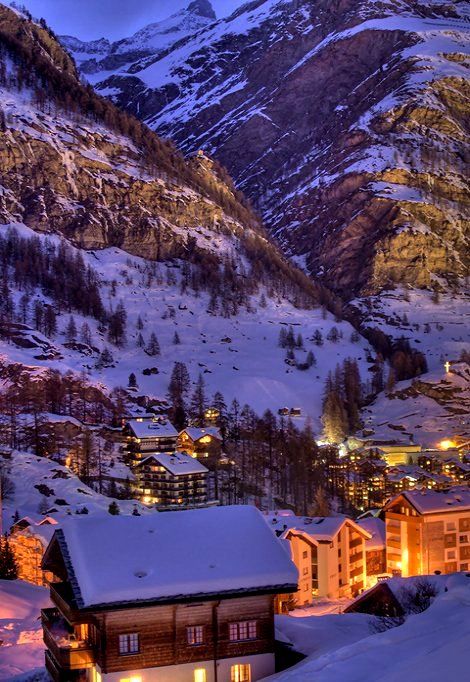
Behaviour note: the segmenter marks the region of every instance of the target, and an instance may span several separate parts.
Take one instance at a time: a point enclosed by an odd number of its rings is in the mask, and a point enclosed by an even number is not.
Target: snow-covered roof
[[[173,475],[195,474],[208,472],[208,469],[198,460],[185,453],[179,452],[173,453],[157,453],[150,455],[137,464],[138,467],[150,463],[154,461],[163,467]]]
[[[359,520],[356,522],[372,536],[366,540],[366,551],[378,550],[385,549],[385,542],[386,538],[385,527],[385,522],[379,518],[370,516]]]
[[[217,427],[210,426],[202,428],[194,427],[188,427],[184,429],[181,433],[185,433],[194,441],[196,441],[203,437],[208,435],[212,437],[220,440],[222,439],[220,431]]]
[[[127,421],[127,426],[131,429],[137,438],[175,437],[179,434],[172,424],[168,420],[162,419],[146,419],[141,421],[136,419]]]
[[[80,608],[122,602],[173,600],[210,595],[229,594],[260,591],[287,592],[297,589],[297,570],[279,543],[267,527],[256,507],[239,505],[136,516],[113,516],[67,521],[56,534],[69,572],[77,603]]]
[[[457,486],[449,490],[445,491],[422,489],[416,489],[403,492],[388,503],[387,507],[395,501],[398,497],[402,496],[414,506],[419,513],[425,514],[454,511],[459,511],[470,510],[470,489],[465,486]]]
[[[351,519],[345,516],[329,517],[301,517],[293,515],[278,515],[277,512],[269,512],[264,515],[267,525],[274,531],[280,531],[297,530],[305,533],[318,542],[332,542],[346,522],[352,524],[355,528],[365,536],[368,537],[367,531],[359,526]]]

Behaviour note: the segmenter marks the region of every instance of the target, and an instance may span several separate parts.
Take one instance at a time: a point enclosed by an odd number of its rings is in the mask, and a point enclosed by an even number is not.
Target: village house
[[[357,453],[362,455],[373,454],[378,457],[383,458],[389,466],[393,466],[403,464],[415,464],[417,458],[422,451],[422,446],[409,441],[399,440],[388,440],[368,438],[362,439],[353,438],[355,439],[349,439],[350,445],[357,449]]]
[[[275,672],[274,647],[274,600],[278,594],[291,593],[297,589],[297,570],[256,509],[250,506],[235,506],[137,516],[120,516],[69,520],[54,535],[43,559],[43,569],[53,572],[59,582],[49,585],[53,607],[42,611],[43,633],[46,646],[46,667],[54,682],[228,682],[255,682]]]
[[[367,516],[366,518],[358,519],[356,523],[369,533],[370,538],[366,539],[365,548],[366,546],[366,586],[369,588],[377,582],[378,576],[382,576],[386,571],[386,551],[385,522],[380,518],[376,516]]]
[[[444,573],[469,570],[470,562],[470,489],[465,486],[456,486],[448,490],[443,491],[416,489],[403,492],[392,499],[385,505],[383,511],[386,527],[386,549],[387,571],[393,575],[409,576],[431,574],[437,571]]]
[[[155,504],[159,508],[164,509],[203,506],[207,504],[208,500],[207,480],[208,470],[201,462],[185,453],[179,452],[159,453],[149,455],[135,465],[134,472],[136,479],[135,490],[140,499],[147,504]]]
[[[18,578],[27,582],[42,586],[48,585],[53,577],[51,572],[43,571],[41,565],[44,553],[54,533],[57,523],[55,519],[49,516],[36,519],[27,516],[14,523],[10,530],[9,543],[14,553],[18,569]]]
[[[124,435],[126,439],[128,456],[131,463],[136,464],[151,453],[171,453],[176,451],[177,447],[178,432],[170,422],[164,417],[158,417],[148,418],[141,417],[127,421],[124,427]]]
[[[222,437],[219,429],[213,425],[206,427],[187,427],[179,433],[177,444],[179,449],[194,457],[213,460],[218,460],[221,455]]]
[[[366,540],[371,537],[366,530],[347,517],[298,517],[288,510],[265,514],[265,518],[268,525],[281,540],[289,542],[290,554],[299,572],[299,590],[291,596],[294,604],[299,607],[310,604],[318,597],[334,598],[357,596],[366,586]]]

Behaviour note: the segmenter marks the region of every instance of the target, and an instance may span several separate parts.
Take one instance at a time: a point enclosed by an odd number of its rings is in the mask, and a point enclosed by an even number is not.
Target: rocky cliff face
[[[56,89],[72,86],[77,102],[83,100],[89,108],[94,100],[87,99],[87,91],[80,84],[72,61],[46,30],[0,4],[0,223],[22,222],[38,231],[58,231],[86,249],[115,245],[143,257],[162,259],[184,253],[191,229],[201,226],[231,234],[241,234],[245,228],[259,230],[257,220],[239,204],[231,188],[214,172],[210,160],[203,158],[188,162],[158,141],[163,153],[160,161],[146,158],[134,139],[123,134],[112,125],[105,124],[119,113],[104,107],[102,116],[89,116],[81,109],[56,99]],[[238,214],[237,205],[242,211],[237,218],[230,214],[229,203]],[[132,120],[123,120],[121,127],[133,128]],[[37,73],[34,66],[40,58],[42,71]]]
[[[317,0],[257,0],[169,48],[166,52],[110,77],[96,87],[189,152],[202,148],[220,159],[263,215],[270,230],[290,254],[312,274],[346,296],[376,292],[401,282],[424,287],[455,287],[468,272],[469,196],[464,174],[468,158],[468,51],[469,10],[466,2],[394,0]]]

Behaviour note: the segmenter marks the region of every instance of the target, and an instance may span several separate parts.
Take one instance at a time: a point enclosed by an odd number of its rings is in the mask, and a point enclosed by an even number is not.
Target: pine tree
[[[15,580],[18,576],[18,568],[14,552],[10,544],[6,535],[1,539],[0,537],[0,579],[7,580]]]
[[[145,346],[145,342],[141,332],[139,332],[137,336],[137,338],[136,343],[138,347],[142,348]]]
[[[114,515],[118,515],[120,514],[120,510],[118,505],[116,501],[115,500],[111,502],[108,508],[108,510],[109,514]]]
[[[146,349],[145,347],[145,352],[150,356],[156,356],[160,355],[160,346],[157,338],[154,332],[152,332],[148,343]]]
[[[175,362],[174,365],[168,388],[168,397],[172,407],[172,418],[173,422],[177,428],[183,428],[186,422],[186,400],[190,385],[190,377],[186,365],[181,362]]]
[[[340,393],[336,387],[331,387],[325,394],[323,409],[322,420],[325,434],[328,440],[332,443],[341,443],[347,435],[348,424],[348,420],[347,416]],[[331,383],[331,376],[329,380]]]
[[[84,322],[81,327],[80,330],[80,340],[85,344],[89,346],[93,345],[92,344],[92,336],[90,328],[87,322]]]
[[[178,345],[181,343],[180,338],[177,331],[174,332],[173,340],[173,344]]]
[[[320,330],[316,330],[313,335],[312,339],[314,344],[318,346],[322,346],[323,344],[323,338],[322,334]]]
[[[205,421],[206,398],[205,397],[205,383],[202,375],[200,372],[190,403],[190,414],[192,419],[196,422],[198,426],[203,426]]]
[[[303,348],[303,339],[301,334],[299,333],[297,336],[295,346],[300,349]]]
[[[316,365],[316,359],[314,354],[311,350],[307,352],[306,362],[309,368]]]
[[[67,341],[70,342],[75,342],[77,337],[77,329],[74,317],[70,316],[68,323],[65,330],[65,336]]]
[[[340,339],[338,330],[336,326],[333,326],[328,334],[326,338],[330,341],[334,343],[335,343]]]
[[[128,381],[128,387],[133,388],[137,388],[138,385],[135,373],[131,373],[129,376]]]
[[[112,365],[114,361],[113,355],[108,348],[104,348],[99,357],[95,366],[99,369],[106,367],[108,367]]]
[[[44,314],[43,329],[45,335],[53,339],[57,331],[57,325],[56,314],[51,306],[46,306]]]
[[[142,331],[144,328],[144,324],[142,320],[140,314],[137,319],[137,321],[136,326],[139,331]]]
[[[286,336],[286,346],[290,348],[294,348],[295,346],[295,340],[294,331],[292,326],[290,326]]]
[[[281,327],[279,334],[279,339],[278,344],[281,348],[285,348],[287,345],[287,332],[285,328]]]
[[[325,490],[321,485],[315,491],[312,514],[313,516],[324,517],[328,517],[331,511],[330,501],[327,494]]]

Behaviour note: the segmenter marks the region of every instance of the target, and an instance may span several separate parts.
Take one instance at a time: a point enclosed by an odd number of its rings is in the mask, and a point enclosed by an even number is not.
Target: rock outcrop
[[[129,67],[124,74],[118,72],[96,86],[121,106],[133,112],[162,134],[171,137],[189,153],[202,148],[225,164],[241,189],[247,193],[286,252],[297,259],[308,272],[345,296],[375,292],[402,282],[424,287],[455,287],[468,273],[469,194],[464,172],[468,163],[468,36],[470,24],[467,2],[392,0],[319,0],[314,3],[304,0],[255,1],[156,55]]]

